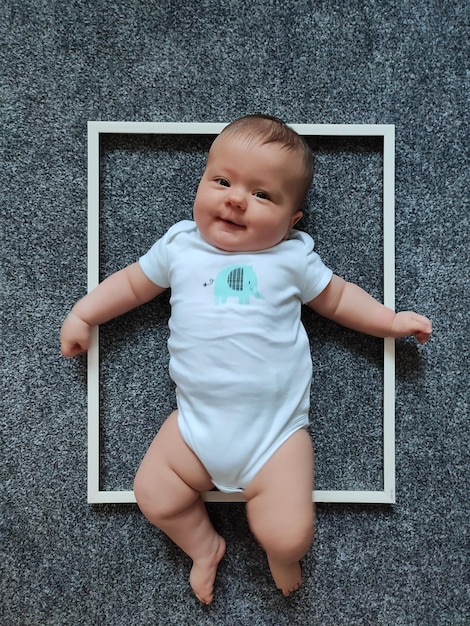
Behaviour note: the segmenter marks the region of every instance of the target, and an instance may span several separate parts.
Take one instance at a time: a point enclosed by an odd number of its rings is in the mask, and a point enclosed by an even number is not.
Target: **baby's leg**
[[[304,428],[293,434],[274,454],[256,476],[245,491],[248,520],[252,531],[266,552],[271,572],[276,585],[286,597],[303,583],[299,561],[308,551],[313,537],[314,527],[314,509],[312,501],[313,479],[313,448],[309,434]]]
[[[213,588],[218,564],[225,554],[225,541],[217,534],[210,521],[200,493],[213,487],[209,475],[197,457],[181,438],[177,423],[177,412],[173,412],[169,417],[159,431],[143,460],[135,478],[134,491],[137,502],[143,514],[156,526],[168,535],[193,561],[193,565],[190,576],[190,582],[194,592],[200,601],[209,604],[213,598]]]

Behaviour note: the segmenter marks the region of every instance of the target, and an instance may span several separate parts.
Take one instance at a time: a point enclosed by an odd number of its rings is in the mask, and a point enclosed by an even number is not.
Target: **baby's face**
[[[280,144],[261,144],[247,141],[242,137],[221,134],[211,147],[206,167],[198,188],[194,206],[194,217],[201,236],[210,244],[220,249],[231,252],[254,251],[270,248],[286,238],[294,225],[302,216],[301,212],[295,210],[299,200],[300,173],[303,166],[300,156],[282,148]]]

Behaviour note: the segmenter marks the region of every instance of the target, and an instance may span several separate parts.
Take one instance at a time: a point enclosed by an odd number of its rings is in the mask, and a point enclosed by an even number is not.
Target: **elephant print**
[[[240,304],[250,304],[250,295],[258,299],[263,299],[263,297],[258,291],[257,278],[252,266],[244,265],[231,265],[221,270],[214,281],[214,286],[215,304],[226,303],[228,298],[237,298]]]

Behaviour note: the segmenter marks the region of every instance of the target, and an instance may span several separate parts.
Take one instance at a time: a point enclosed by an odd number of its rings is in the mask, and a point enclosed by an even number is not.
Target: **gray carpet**
[[[187,625],[452,626],[470,624],[468,516],[469,449],[468,420],[469,341],[468,70],[468,4],[463,1],[278,1],[206,0],[191,3],[145,0],[88,1],[4,0],[0,3],[1,131],[1,338],[2,342],[0,622],[6,625]],[[218,574],[214,606],[201,608],[188,589],[189,561],[132,506],[91,506],[86,503],[86,360],[64,360],[58,353],[58,333],[63,316],[86,289],[86,120],[185,121],[225,121],[259,110],[299,123],[390,123],[396,125],[396,308],[414,308],[434,320],[434,338],[424,348],[409,339],[397,342],[397,504],[393,506],[318,505],[316,541],[303,563],[305,585],[287,601],[273,588],[263,554],[249,533],[242,504],[209,504],[214,523],[227,540],[229,549]],[[312,421],[319,489],[378,489],[381,483],[382,342],[338,328],[306,311],[304,317],[315,362]],[[189,215],[208,140],[111,136],[102,144],[102,275],[134,260],[173,222]],[[105,489],[127,489],[149,441],[173,405],[173,388],[166,371],[168,300],[163,298],[102,328],[102,482]],[[318,168],[302,227],[315,237],[318,250],[335,271],[381,297],[381,145],[373,139],[313,141]]]

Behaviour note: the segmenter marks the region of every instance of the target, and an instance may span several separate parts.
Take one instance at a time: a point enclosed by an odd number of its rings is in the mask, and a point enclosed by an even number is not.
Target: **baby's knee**
[[[165,510],[165,501],[158,494],[157,484],[155,480],[148,480],[145,473],[138,471],[134,480],[134,495],[138,506],[142,513],[155,524],[158,525],[158,521],[163,520],[167,517],[169,512]]]
[[[277,552],[280,557],[291,558],[297,560],[301,558],[306,554],[310,547],[313,539],[314,531],[313,522],[305,519],[304,523],[294,523],[286,527],[283,534],[277,536],[276,545],[272,546],[272,552]]]
[[[294,519],[287,521],[281,521],[277,524],[273,522],[263,529],[258,529],[256,535],[262,546],[267,553],[281,560],[298,560],[304,556],[310,548],[314,534],[314,526],[312,518],[307,515],[300,518]]]
[[[146,510],[152,502],[153,498],[149,488],[148,483],[144,476],[138,471],[135,477],[133,486],[134,496],[139,507],[144,514]]]
[[[134,494],[137,504],[144,516],[148,519],[156,526],[160,528],[164,525],[176,515],[180,514],[187,506],[186,501],[179,496],[178,491],[172,488],[172,483],[165,479],[165,475],[159,475],[149,474],[144,470],[139,470],[136,475],[134,481]]]

